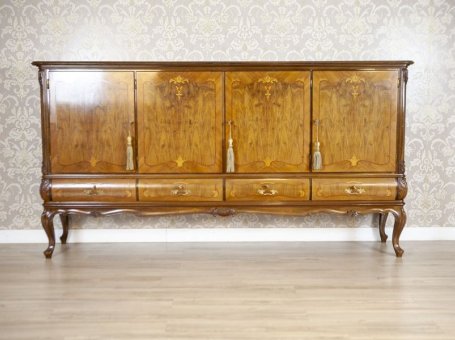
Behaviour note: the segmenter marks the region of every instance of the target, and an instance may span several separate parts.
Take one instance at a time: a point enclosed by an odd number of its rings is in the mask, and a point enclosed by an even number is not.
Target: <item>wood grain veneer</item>
[[[386,178],[380,179],[345,178],[341,179],[312,179],[312,199],[315,200],[395,200],[397,192],[397,181],[394,179]]]
[[[400,82],[400,74],[397,69],[393,71],[316,71],[313,75],[313,118],[319,120],[319,138],[323,155],[323,172],[393,172],[396,167],[396,156],[397,152],[396,143],[397,130],[398,90]]]
[[[197,179],[171,180],[167,179],[151,180],[139,180],[138,187],[140,201],[214,201],[223,201],[223,181],[219,179]]]
[[[310,187],[308,179],[292,179],[270,178],[266,178],[262,179],[232,179],[226,180],[226,200],[231,201],[301,201],[308,200],[310,196]]]
[[[222,103],[223,95],[223,73],[219,72],[137,72],[138,91],[138,139],[139,173],[191,173],[222,172],[222,127],[223,107]]]
[[[268,172],[309,172],[310,100],[310,72],[226,72],[226,119],[233,122],[233,131],[234,148],[236,155],[236,172],[241,173]],[[228,130],[226,129],[226,139]]]
[[[113,202],[121,201],[132,202],[136,201],[136,185],[135,180],[129,179],[103,179],[56,179],[52,181],[52,201],[90,201]]]
[[[49,75],[50,113],[50,150],[51,170],[55,173],[90,173],[129,172],[125,169],[126,161],[126,139],[129,132],[134,138],[134,72],[99,71],[95,72],[71,72],[50,71]]]

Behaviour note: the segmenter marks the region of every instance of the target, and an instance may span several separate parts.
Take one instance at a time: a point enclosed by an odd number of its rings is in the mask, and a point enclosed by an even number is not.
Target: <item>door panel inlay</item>
[[[139,173],[191,173],[195,172],[210,173],[221,172],[222,168],[222,117],[223,113],[222,100],[222,72],[138,72],[138,137]]]
[[[308,172],[310,120],[310,72],[304,72],[290,71],[288,72],[226,72],[226,113],[227,119],[233,122],[232,132],[233,136],[236,167],[235,172],[245,173],[264,172]]]
[[[398,94],[397,82],[398,76],[398,71],[315,71],[313,77],[313,118],[319,120],[319,132],[320,148],[323,161],[322,172],[339,172],[350,171],[354,172],[375,171],[393,172],[396,168],[396,148],[397,126]]]

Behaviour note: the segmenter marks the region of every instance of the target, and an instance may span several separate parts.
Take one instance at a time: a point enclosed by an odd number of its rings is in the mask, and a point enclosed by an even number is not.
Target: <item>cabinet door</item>
[[[52,71],[50,75],[50,141],[51,170],[55,173],[65,173],[126,172],[126,153],[128,132],[134,137],[134,72],[104,72]]]
[[[313,78],[313,119],[320,121],[319,128],[320,147],[323,161],[322,172],[363,172],[367,171],[380,172],[395,172],[396,157],[398,75],[398,71],[315,71]],[[316,135],[316,130],[313,126],[313,142]]]
[[[139,172],[144,173],[216,173],[222,171],[222,137],[221,133],[223,112],[222,73],[218,72],[139,72],[137,76],[138,86],[138,138]]]
[[[227,120],[232,120],[232,131],[235,159],[235,172],[245,173],[266,172],[308,172],[309,157],[310,107],[310,72],[285,71],[287,72],[226,72],[226,112]],[[226,128],[226,139],[229,133]]]

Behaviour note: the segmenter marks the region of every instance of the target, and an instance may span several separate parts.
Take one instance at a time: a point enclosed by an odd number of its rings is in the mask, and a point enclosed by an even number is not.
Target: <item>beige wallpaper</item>
[[[409,69],[406,156],[409,190],[407,201],[408,226],[455,226],[455,0],[449,0],[267,0],[163,0],[157,1],[105,0],[54,1],[0,0],[0,229],[25,229],[40,228],[41,201],[38,193],[41,159],[39,93],[36,71],[29,63],[33,60],[337,60],[412,59],[417,63]],[[140,218],[129,216],[84,220],[78,219],[76,225],[86,227],[133,228],[156,227],[267,227],[372,226],[372,217],[353,218],[318,215],[301,218],[245,215],[223,218],[198,215],[154,218]]]

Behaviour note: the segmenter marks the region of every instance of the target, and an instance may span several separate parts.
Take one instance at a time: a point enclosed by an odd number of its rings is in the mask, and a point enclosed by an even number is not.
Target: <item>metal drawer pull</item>
[[[185,189],[184,185],[181,184],[177,186],[171,191],[173,196],[186,196],[191,194],[191,191],[187,189]]]
[[[93,185],[93,188],[89,189],[85,189],[83,192],[89,196],[93,196],[102,195],[104,194],[103,190],[99,190],[96,185]]]
[[[365,189],[361,187],[355,186],[357,185],[353,185],[345,189],[345,192],[349,194],[356,195],[361,194],[365,192]]]
[[[278,194],[278,191],[274,189],[273,190],[269,184],[263,184],[257,191],[258,194],[265,196],[273,196]]]

